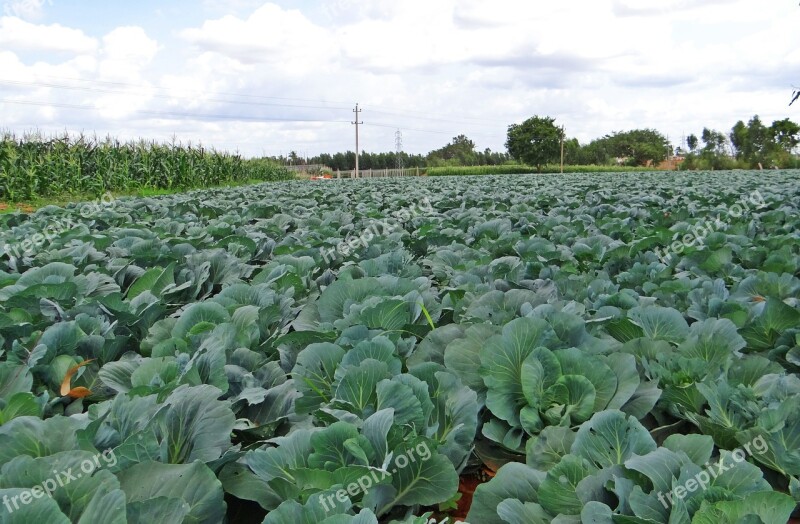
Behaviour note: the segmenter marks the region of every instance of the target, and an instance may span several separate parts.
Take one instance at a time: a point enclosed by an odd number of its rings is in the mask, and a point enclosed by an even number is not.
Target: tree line
[[[798,162],[795,150],[800,142],[800,126],[788,119],[778,120],[767,126],[755,115],[747,124],[739,120],[728,134],[704,127],[699,139],[694,133],[688,136],[685,143],[674,145],[658,130],[647,128],[613,132],[584,144],[566,135],[564,128],[558,125],[553,117],[534,116],[519,124],[512,124],[507,129],[506,151],[478,150],[474,142],[463,134],[456,136],[447,144],[424,155],[392,152],[382,153],[360,152],[358,166],[362,169],[389,169],[401,166],[411,168],[462,166],[490,166],[516,163],[528,165],[541,170],[544,166],[560,163],[563,154],[564,165],[635,166],[656,166],[675,156],[683,158],[681,169],[720,169],[768,167],[796,167]],[[276,162],[287,165],[321,164],[336,170],[352,170],[355,166],[355,152],[349,151],[344,153],[322,154],[308,158],[298,157],[295,151],[284,157],[272,157]]]
[[[673,154],[672,147],[668,139],[655,129],[640,129],[614,132],[583,145],[575,138],[568,138],[563,127],[557,126],[554,118],[534,116],[519,124],[513,124],[508,128],[506,146],[511,156],[518,161],[541,170],[545,165],[560,163],[563,150],[563,160],[565,165],[605,165],[650,166],[658,165]]]
[[[791,167],[797,167],[797,159],[795,151],[800,142],[800,125],[788,119],[777,120],[767,127],[756,114],[746,124],[741,120],[736,123],[727,134],[713,129],[704,128],[699,138],[694,134],[687,136],[686,145],[688,152],[684,166],[688,168],[711,169]]]
[[[401,166],[406,168],[427,167],[499,165],[512,161],[511,157],[505,152],[494,152],[487,148],[483,151],[477,150],[474,142],[462,134],[453,138],[451,142],[440,148],[430,152],[427,155],[391,152],[380,153],[360,152],[359,157],[359,169],[391,169]],[[289,155],[271,158],[281,165],[324,165],[336,170],[351,170],[355,168],[355,152],[351,151],[330,154],[326,153],[306,158],[300,157],[293,151]]]
[[[506,147],[514,159],[539,169],[543,166],[560,162],[562,137],[563,139],[564,163],[568,165],[603,165],[656,166],[673,156],[682,157],[681,169],[720,169],[772,167],[786,168],[798,166],[797,148],[800,143],[800,125],[788,119],[778,120],[767,126],[756,115],[746,124],[740,119],[727,134],[716,130],[704,128],[699,138],[693,134],[687,136],[686,143],[675,147],[663,134],[654,129],[639,129],[615,132],[582,145],[577,139],[565,137],[562,127],[557,126],[554,118],[534,116],[522,123],[509,126]]]

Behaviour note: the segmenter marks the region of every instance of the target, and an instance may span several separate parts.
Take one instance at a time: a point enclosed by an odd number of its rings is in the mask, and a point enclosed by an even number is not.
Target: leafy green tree
[[[493,152],[490,148],[486,148],[483,152],[476,152],[477,165],[501,165],[507,163],[510,159],[509,155],[504,152]]]
[[[578,158],[576,164],[583,165],[610,165],[612,156],[609,149],[609,145],[607,141],[602,139],[592,141],[588,144],[581,146],[578,152]]]
[[[690,152],[695,152],[699,144],[699,141],[696,135],[692,134],[690,134],[687,138],[687,148],[688,146]]]
[[[769,150],[770,136],[769,129],[765,126],[757,115],[754,115],[748,123],[747,128],[747,135],[752,149],[750,161],[761,161]]]
[[[748,134],[748,129],[743,121],[739,120],[732,129],[729,137],[737,159],[745,159],[752,155],[752,149]]]
[[[625,132],[614,133],[610,138],[613,154],[619,157],[629,158],[628,163],[639,166],[644,166],[650,164],[658,164],[666,159],[671,149],[668,139],[655,129],[638,129]]]
[[[737,159],[745,161],[749,166],[754,167],[759,164],[767,164],[771,165],[786,164],[786,158],[800,141],[800,126],[788,119],[773,122],[770,127],[766,127],[757,115],[752,117],[746,125],[741,121],[737,122],[730,133],[730,140],[736,154]]]
[[[733,161],[728,154],[728,149],[729,137],[723,133],[709,128],[704,128],[700,137],[703,143],[703,147],[700,153],[700,162],[698,167],[705,169],[729,169],[733,167]]]
[[[665,136],[653,129],[640,129],[614,133],[593,141],[588,145],[584,147],[581,157],[586,164],[608,164],[612,158],[625,158],[627,164],[635,166],[645,166],[651,164],[657,164],[665,160],[671,150],[671,146]]]
[[[790,152],[800,144],[800,125],[787,118],[779,121],[774,121],[769,130],[772,140],[775,144],[786,152]]]
[[[703,149],[705,154],[724,155],[725,153],[725,147],[728,141],[727,137],[721,132],[704,128],[701,135],[701,139],[704,143],[704,147]]]
[[[475,149],[475,143],[463,134],[453,137],[451,142],[442,148],[432,151],[428,155],[428,161],[429,165],[440,165],[444,164],[459,165],[475,165],[477,160],[477,155]]]
[[[554,163],[560,160],[560,146],[562,130],[555,125],[555,118],[534,116],[526,120],[521,124],[513,124],[508,128],[506,146],[509,153],[513,158],[525,164],[536,167],[538,172],[541,168],[549,163]]]
[[[575,165],[580,164],[580,156],[581,146],[577,138],[573,138],[571,139],[565,140],[564,147],[564,160],[565,164],[570,165]]]

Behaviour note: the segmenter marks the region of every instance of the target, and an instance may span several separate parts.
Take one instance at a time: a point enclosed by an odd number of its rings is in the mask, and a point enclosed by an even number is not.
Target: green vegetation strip
[[[517,164],[508,164],[496,166],[450,166],[429,168],[425,170],[428,176],[454,176],[487,175],[532,174],[537,172],[535,167]],[[564,165],[564,173],[601,173],[638,172],[657,171],[654,169],[642,167],[588,165],[584,166],[574,165]],[[560,173],[561,169],[560,165],[547,165],[542,168],[541,173]]]
[[[166,144],[145,141],[122,143],[117,140],[67,136],[47,139],[37,135],[29,135],[22,137],[7,134],[0,136],[0,202],[28,202],[40,198],[68,195],[99,195],[109,191],[116,194],[143,191],[205,188],[252,180],[265,181],[287,180],[294,177],[288,172],[268,159],[245,159],[240,156],[192,145]]]

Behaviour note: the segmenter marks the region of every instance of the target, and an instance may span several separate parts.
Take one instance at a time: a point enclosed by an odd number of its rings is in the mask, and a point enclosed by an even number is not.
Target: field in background
[[[45,206],[52,206],[65,207],[76,203],[92,201],[97,199],[99,195],[93,192],[75,192],[44,197],[39,196],[32,198],[6,202],[0,202],[0,215],[14,212],[31,213]],[[264,183],[260,180],[250,179],[239,181],[233,181],[211,186],[204,186],[200,188],[174,188],[170,189],[148,188],[143,188],[110,192],[106,194],[114,198],[127,197],[136,197],[143,198],[172,195],[186,192],[195,189],[207,189],[205,190],[242,187]]]
[[[50,138],[34,135],[17,136],[7,134],[0,136],[0,202],[30,202],[43,197],[63,197],[69,195],[96,197],[107,191],[117,194],[200,188],[246,183],[250,181],[272,181],[292,179],[293,175],[271,161],[259,159],[245,159],[238,155],[205,148],[201,145],[175,143],[163,144],[148,141],[122,142],[108,138],[66,136]]]
[[[451,176],[484,175],[530,174],[537,172],[535,167],[516,164],[493,166],[451,166],[430,168],[426,169],[427,176]],[[586,166],[572,165],[564,165],[564,173],[609,173],[655,171],[655,169],[642,167],[612,166],[606,166],[590,165]],[[560,173],[561,167],[557,165],[543,167],[541,173]]]

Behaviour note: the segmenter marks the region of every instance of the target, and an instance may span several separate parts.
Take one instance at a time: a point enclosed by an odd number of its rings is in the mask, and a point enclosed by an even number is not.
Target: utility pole
[[[668,134],[667,139],[667,147],[666,145],[667,154],[668,170],[672,170],[674,166],[672,161],[673,155],[673,148],[671,142],[671,138]]]
[[[560,168],[561,174],[563,174],[564,170],[564,145],[565,129],[563,125],[562,124],[561,131],[561,170]]]
[[[357,103],[355,108],[353,111],[355,114],[355,121],[350,123],[355,125],[355,136],[356,140],[355,151],[355,169],[354,178],[359,178],[359,125],[364,123],[359,121],[359,114],[362,112],[359,108]]]

